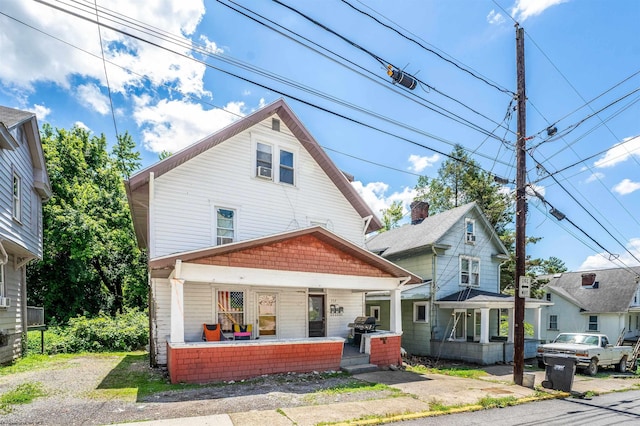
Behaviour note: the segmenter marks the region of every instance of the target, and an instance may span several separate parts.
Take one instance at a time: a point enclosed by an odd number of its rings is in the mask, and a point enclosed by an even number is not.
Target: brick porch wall
[[[382,367],[393,365],[397,366],[402,365],[401,350],[401,335],[385,336],[384,335],[378,336],[371,334],[370,363]]]
[[[167,344],[167,365],[172,383],[201,383],[244,379],[269,374],[292,372],[339,371],[344,339],[333,339],[329,338],[320,340],[275,341],[271,342],[261,341],[199,344]]]

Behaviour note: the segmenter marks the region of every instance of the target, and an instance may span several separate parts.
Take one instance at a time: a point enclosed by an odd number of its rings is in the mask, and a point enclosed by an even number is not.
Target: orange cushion
[[[220,328],[218,324],[203,324],[204,336],[206,341],[220,341]]]

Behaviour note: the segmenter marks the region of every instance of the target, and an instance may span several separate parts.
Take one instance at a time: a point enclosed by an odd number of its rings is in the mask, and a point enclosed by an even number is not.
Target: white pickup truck
[[[618,372],[627,372],[628,362],[632,357],[633,351],[633,346],[614,346],[610,344],[607,336],[602,334],[582,333],[560,333],[552,343],[545,344],[538,346],[537,353],[538,366],[545,369],[544,355],[562,354],[564,356],[576,357],[576,367],[584,369],[586,373],[592,376],[598,373],[598,366],[603,367],[615,366]]]

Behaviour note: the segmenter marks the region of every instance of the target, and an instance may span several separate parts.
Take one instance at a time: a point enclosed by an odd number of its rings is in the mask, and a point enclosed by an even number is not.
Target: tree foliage
[[[515,215],[513,199],[499,184],[494,181],[493,176],[481,169],[478,163],[472,159],[462,146],[456,144],[448,160],[444,161],[438,171],[437,177],[430,179],[424,175],[420,177],[416,186],[417,195],[415,199],[426,201],[430,204],[429,209],[433,214],[448,210],[467,203],[475,201],[494,227],[499,237],[507,249],[510,257],[501,267],[500,286],[501,291],[513,292],[515,280],[515,232],[513,228],[513,222]],[[546,260],[527,256],[525,263],[528,277],[566,271],[565,265],[560,259],[552,257]],[[540,280],[533,285],[532,296],[539,296],[540,289],[544,282]],[[526,244],[535,244],[541,238],[528,236]]]
[[[400,200],[395,201],[386,209],[381,210],[382,216],[383,227],[379,232],[383,232],[397,227],[399,222],[403,217],[403,206]]]
[[[45,123],[41,137],[53,194],[51,198],[43,207],[43,260],[28,267],[29,304],[44,307],[48,318],[54,317],[61,322],[80,314],[94,315],[101,311],[110,313],[121,312],[124,306],[146,307],[146,257],[137,247],[122,178],[140,167],[140,156],[129,134],[119,136],[111,154],[107,152],[106,137],[92,135],[85,129],[74,126],[71,130],[55,129]]]

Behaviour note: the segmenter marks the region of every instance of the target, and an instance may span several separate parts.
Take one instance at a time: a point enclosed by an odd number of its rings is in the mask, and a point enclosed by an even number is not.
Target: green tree
[[[467,203],[475,201],[495,228],[500,236],[511,222],[513,217],[512,200],[510,195],[502,190],[501,186],[494,181],[493,176],[481,169],[479,164],[469,156],[462,146],[456,144],[449,158],[441,164],[436,178],[430,179],[426,177],[420,177],[415,188],[418,194],[415,199],[429,202],[430,210],[434,214],[454,208]]]
[[[46,316],[62,321],[80,314],[93,315],[101,311],[112,313],[121,312],[125,303],[144,308],[146,304],[146,291],[144,298],[139,294],[146,285],[144,256],[137,247],[122,178],[123,174],[130,173],[139,167],[139,155],[132,150],[135,146],[127,133],[118,139],[111,156],[106,152],[107,145],[105,135],[93,136],[85,129],[74,127],[70,130],[54,129],[45,123],[41,137],[53,194],[43,208],[43,260],[28,267],[29,303],[45,307]],[[132,293],[131,298],[124,290]]]
[[[403,217],[403,207],[402,202],[398,200],[399,201],[395,201],[386,209],[381,210],[382,214],[383,227],[379,232],[383,232],[397,227],[399,222]]]
[[[163,150],[158,155],[159,160],[163,160],[173,155],[173,153],[169,151]]]

